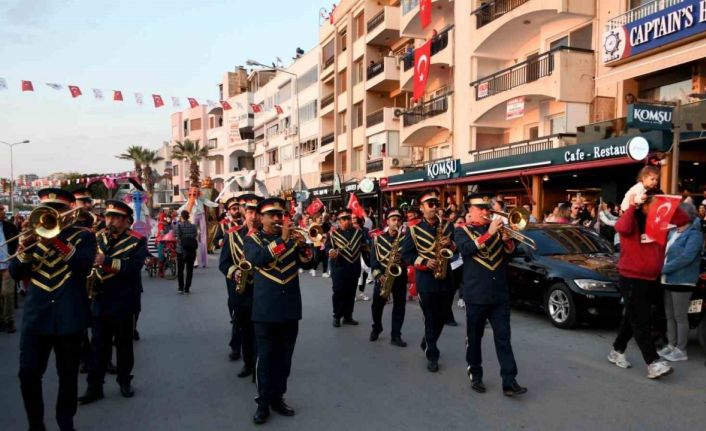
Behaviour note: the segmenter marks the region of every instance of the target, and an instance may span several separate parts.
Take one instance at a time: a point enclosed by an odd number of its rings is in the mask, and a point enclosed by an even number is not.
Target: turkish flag
[[[432,17],[431,18],[432,9],[431,0],[420,0],[419,3],[420,18],[422,29],[426,28],[431,23]]]
[[[113,100],[116,101],[123,101],[123,96],[121,91],[116,90],[114,91]]]
[[[191,108],[195,108],[199,106],[199,104],[195,98],[187,98],[188,101]]]
[[[222,101],[220,102],[224,110],[228,110],[232,109],[232,106],[228,103],[230,102],[224,101]]]
[[[675,195],[655,195],[651,203],[646,221],[645,234],[650,238],[663,246],[666,242],[667,234],[672,217],[678,208],[681,201],[681,196]]]
[[[77,86],[69,85],[68,87],[72,97],[74,98],[78,97],[82,95],[80,88]]]
[[[23,92],[27,91],[31,91],[33,92],[34,90],[32,82],[30,81],[23,80],[21,85],[23,86],[21,87]]]
[[[280,105],[276,105],[274,106],[276,111],[278,115],[280,115],[284,113],[282,107]]]
[[[426,87],[430,68],[431,44],[431,40],[429,40],[421,46],[414,50],[414,74],[413,97],[415,99],[420,100],[424,94]]]
[[[306,209],[306,211],[309,215],[313,216],[319,212],[324,208],[324,204],[322,202],[319,198],[315,198],[308,206]]]
[[[356,217],[363,218],[365,215],[365,211],[357,197],[355,193],[351,193],[348,205],[347,204],[347,209],[351,210],[352,214]]]
[[[254,113],[258,113],[262,111],[261,110],[260,105],[252,103],[254,104],[250,104],[251,108]]]
[[[163,106],[164,104],[162,97],[159,95],[153,94],[152,96],[155,108],[158,108]]]

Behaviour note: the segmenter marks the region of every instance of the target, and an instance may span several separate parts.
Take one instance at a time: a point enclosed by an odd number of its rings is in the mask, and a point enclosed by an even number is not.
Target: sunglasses
[[[424,203],[429,207],[432,208],[440,207],[441,206],[440,202],[436,201],[428,201]]]
[[[349,216],[342,216],[337,218],[340,220],[349,220],[352,218]]]

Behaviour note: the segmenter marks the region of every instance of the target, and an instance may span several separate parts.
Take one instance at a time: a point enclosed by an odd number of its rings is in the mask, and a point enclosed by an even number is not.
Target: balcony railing
[[[331,95],[325,97],[321,99],[320,106],[321,109],[333,103],[335,96],[335,94],[329,94]]]
[[[529,1],[530,0],[495,0],[484,4],[480,7],[471,13],[476,16],[476,28],[480,28],[499,18],[518,7]]]
[[[449,27],[449,28],[440,33],[432,40],[431,47],[431,57],[443,50],[448,46],[448,33],[454,27]],[[412,52],[403,57],[404,71],[406,71],[414,67],[414,52]]]
[[[366,127],[371,127],[378,124],[382,123],[384,120],[384,108],[367,115],[366,120]]]
[[[368,161],[366,165],[366,172],[368,173],[379,172],[383,170],[383,159],[380,159],[376,160]]]
[[[367,69],[367,73],[366,75],[368,80],[378,75],[384,71],[384,59],[380,61],[381,62],[371,64]]]
[[[333,64],[335,60],[335,56],[333,56],[329,58],[324,60],[322,70],[324,70],[326,69]]]
[[[384,22],[385,14],[384,8],[382,11],[369,20],[368,19],[367,26],[367,32],[369,33],[377,27],[382,23]]]
[[[321,144],[319,145],[324,146],[333,143],[335,138],[335,134],[333,132],[331,133],[326,135],[321,138]]]
[[[576,143],[576,134],[555,134],[531,140],[527,140],[514,143],[504,146],[483,150],[470,152],[473,162],[483,161],[488,160],[531,153],[571,145]]]
[[[559,46],[536,57],[517,64],[476,81],[472,82],[471,85],[476,87],[476,100],[481,100],[517,87],[537,80],[552,74],[554,69],[554,58],[557,51],[563,50],[592,53],[592,50],[562,46]]]
[[[608,21],[606,25],[607,30],[612,30],[614,29],[638,20],[670,7],[684,2],[684,0],[654,0],[650,2],[639,6],[630,10],[625,13],[614,18]]]
[[[404,127],[412,126],[428,118],[436,116],[447,112],[448,108],[448,97],[450,93],[445,95],[431,99],[403,113],[403,123]]]
[[[403,0],[402,3],[402,14],[405,15],[413,10],[419,6],[419,0]]]
[[[334,177],[334,172],[332,171],[328,172],[322,172],[320,176],[320,182],[328,182],[333,181]]]

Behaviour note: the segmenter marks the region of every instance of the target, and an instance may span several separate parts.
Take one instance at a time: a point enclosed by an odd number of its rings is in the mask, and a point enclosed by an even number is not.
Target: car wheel
[[[577,310],[573,296],[569,288],[560,282],[551,286],[547,291],[545,295],[544,307],[546,313],[553,325],[559,328],[566,329],[575,327],[577,323]]]
[[[702,319],[697,329],[697,333],[699,342],[702,348],[706,351],[706,316],[701,318]]]

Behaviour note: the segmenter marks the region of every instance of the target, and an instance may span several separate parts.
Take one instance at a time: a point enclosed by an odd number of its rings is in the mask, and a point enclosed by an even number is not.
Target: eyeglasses
[[[429,207],[432,208],[440,207],[440,202],[436,201],[437,202],[433,201],[430,202],[428,201],[424,203]]]

